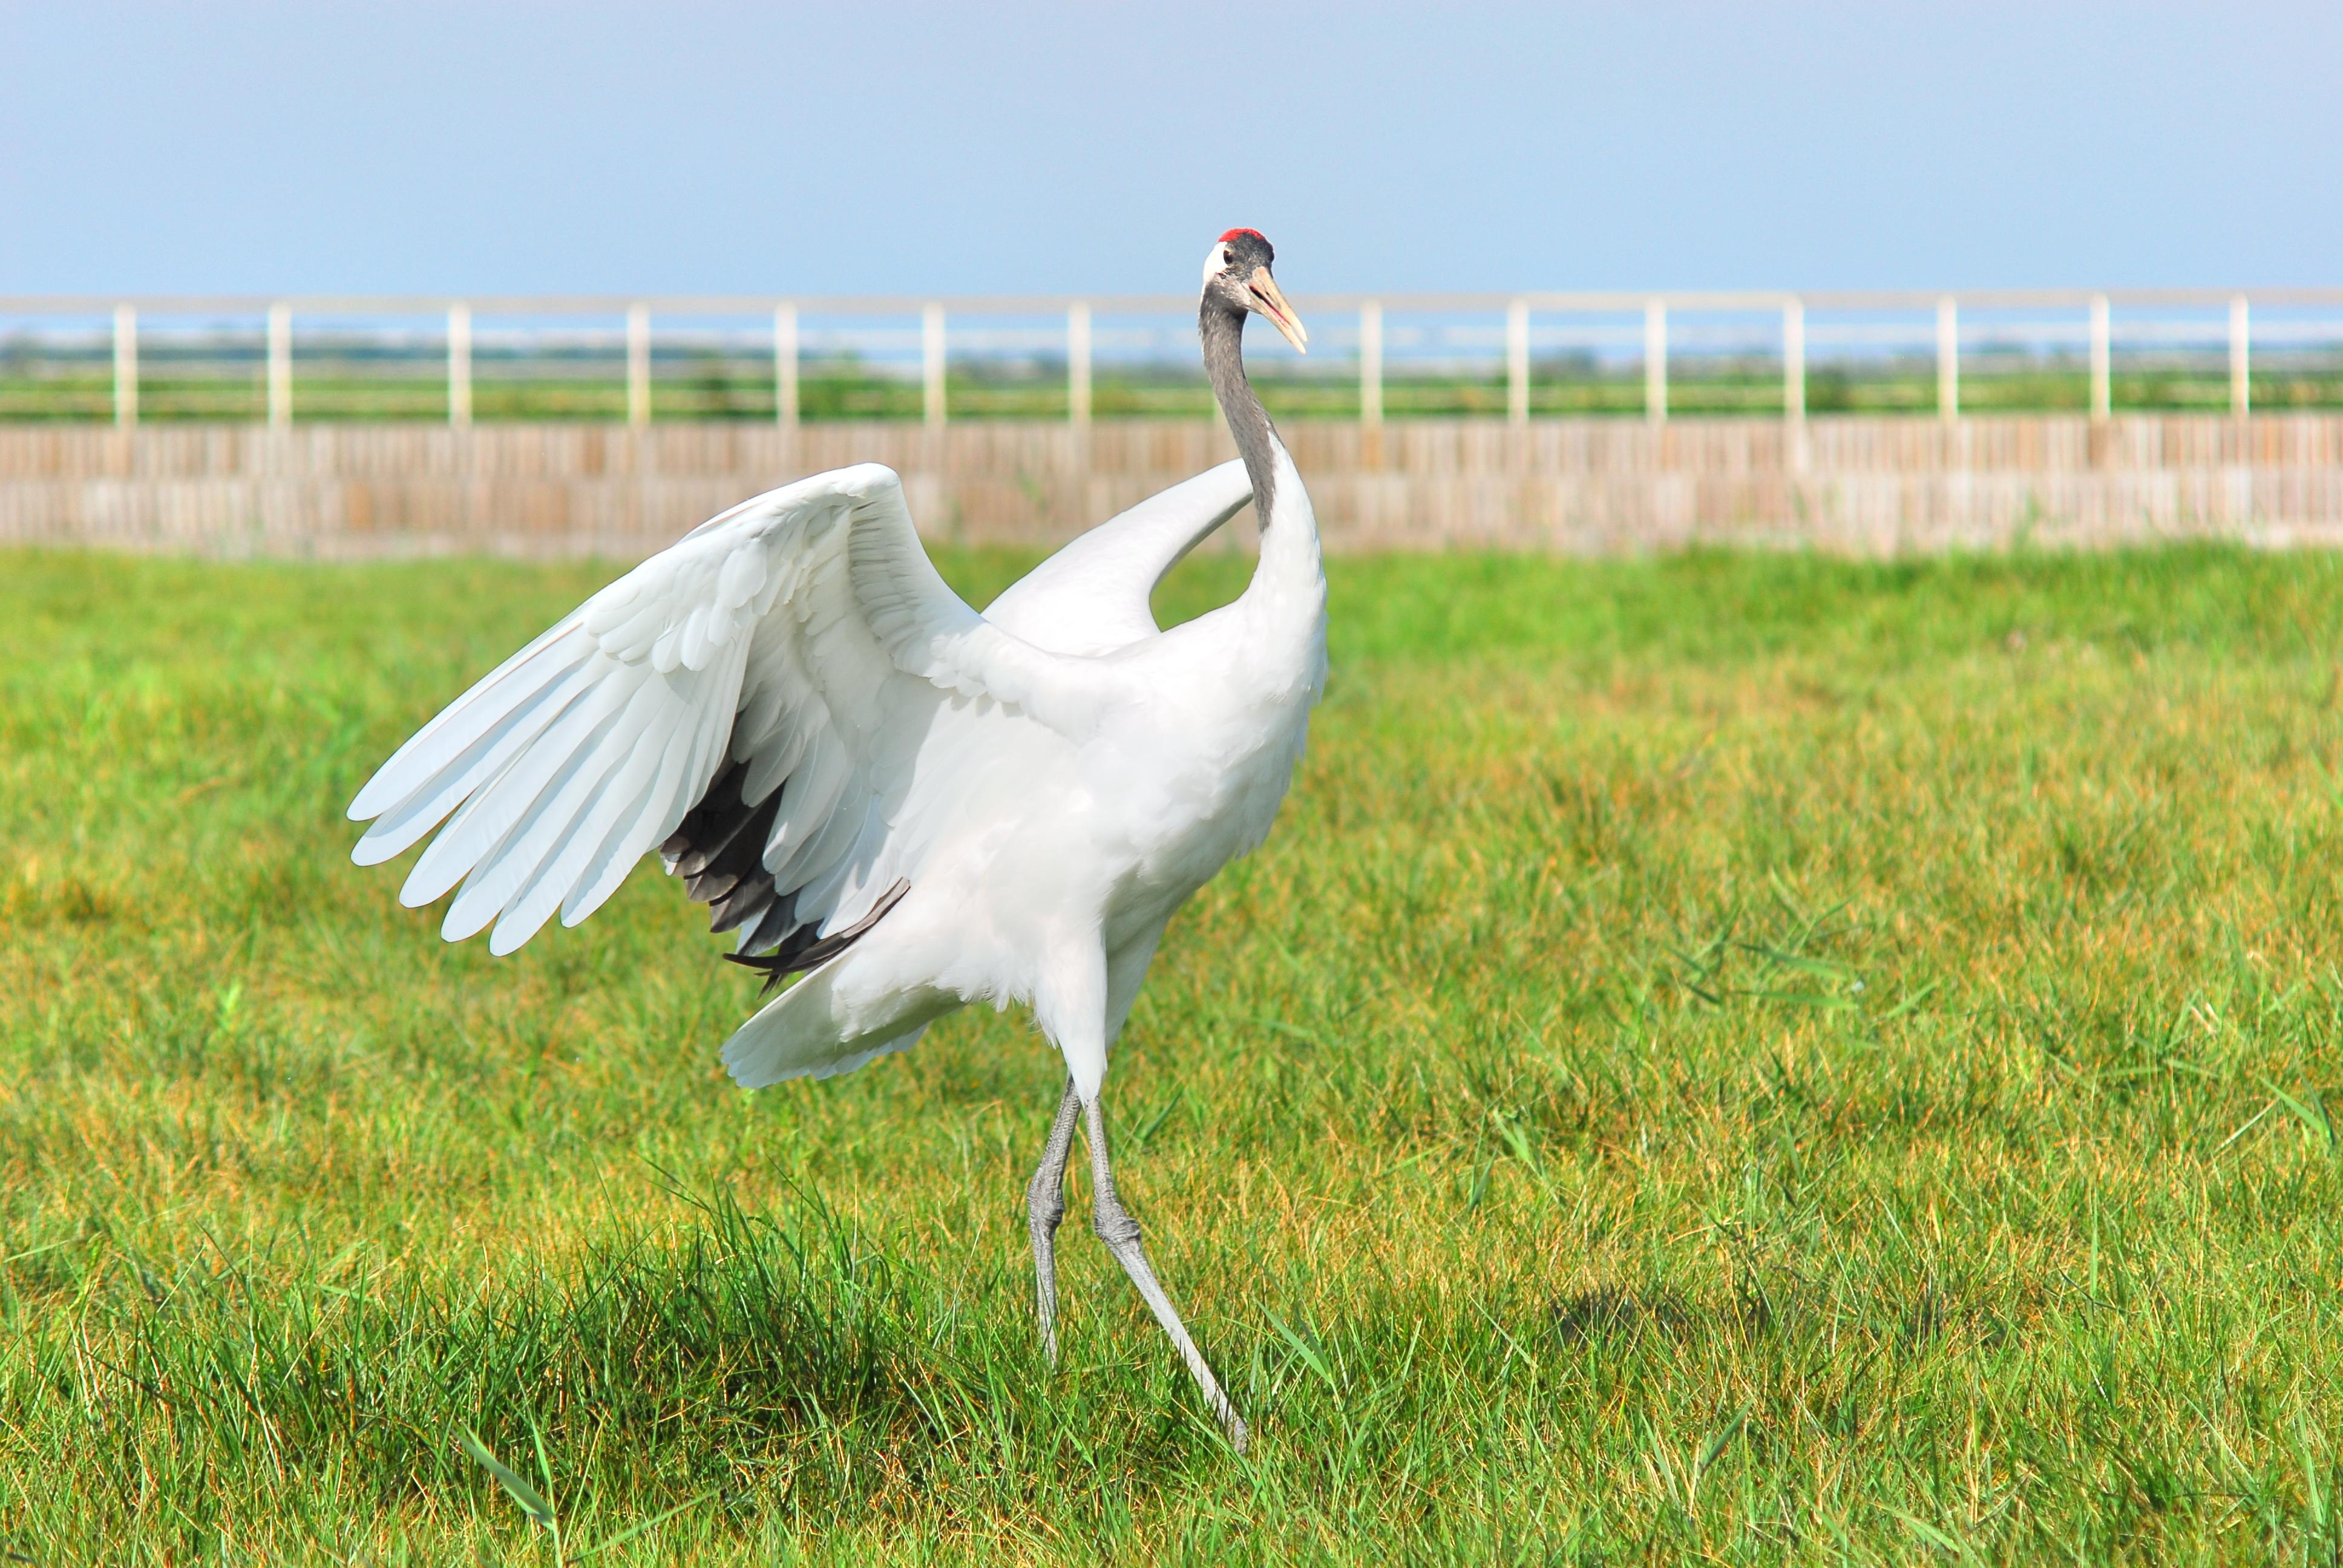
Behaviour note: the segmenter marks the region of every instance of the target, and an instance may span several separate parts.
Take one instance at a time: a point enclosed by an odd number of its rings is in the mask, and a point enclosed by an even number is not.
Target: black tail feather
[[[759,994],[770,994],[789,973],[813,969],[843,952],[874,927],[910,890],[909,879],[899,879],[862,919],[851,926],[825,937],[815,938],[816,926],[802,925],[778,950],[767,956],[753,956],[744,951],[723,955],[727,960],[766,973],[767,980]]]

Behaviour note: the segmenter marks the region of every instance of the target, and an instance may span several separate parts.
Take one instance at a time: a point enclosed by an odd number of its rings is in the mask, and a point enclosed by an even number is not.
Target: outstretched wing
[[[1252,500],[1252,487],[1242,460],[1232,460],[1164,490],[1074,539],[994,600],[984,614],[994,626],[1041,648],[1070,655],[1103,655],[1158,633],[1149,602],[1154,588],[1187,553]]]
[[[799,937],[804,947],[858,897],[870,904],[888,890],[855,881],[887,830],[881,809],[937,712],[954,700],[987,699],[1071,734],[1083,731],[1113,689],[1114,672],[1096,662],[1049,654],[996,628],[949,589],[926,558],[892,471],[866,464],[786,486],[721,514],[602,590],[450,705],[383,765],[348,810],[372,825],[353,853],[361,865],[396,857],[440,828],[400,891],[409,907],[432,902],[460,884],[442,932],[459,940],[491,926],[493,952],[515,951],[558,912],[573,926],[606,900],[654,845],[716,906],[718,929],[743,928],[742,950],[765,952]]]

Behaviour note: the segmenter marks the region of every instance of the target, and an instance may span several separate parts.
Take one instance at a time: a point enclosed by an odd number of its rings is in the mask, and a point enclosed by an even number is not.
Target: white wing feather
[[[732,508],[608,587],[470,689],[397,750],[353,800],[350,817],[374,822],[353,853],[365,865],[401,854],[445,821],[400,893],[410,907],[430,902],[462,882],[442,931],[452,941],[493,926],[492,951],[515,951],[557,913],[574,926],[608,898],[642,855],[671,835],[729,759],[747,763],[750,799],[781,784],[782,802],[764,858],[779,893],[799,892],[801,912],[826,918],[889,830],[884,801],[900,798],[920,737],[950,699],[990,699],[1071,735],[1088,729],[1120,679],[1109,665],[1045,651],[990,624],[950,590],[926,558],[892,471],[866,464],[804,480]]]
[[[1104,655],[1158,633],[1149,599],[1162,578],[1191,550],[1252,499],[1250,481],[1242,460],[1232,460],[1159,493],[1071,541],[995,599],[984,613],[990,624],[1040,648],[1071,655]]]

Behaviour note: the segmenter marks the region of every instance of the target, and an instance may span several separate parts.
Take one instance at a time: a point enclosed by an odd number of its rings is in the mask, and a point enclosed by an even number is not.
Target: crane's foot
[[[1054,1239],[1065,1211],[1063,1179],[1081,1102],[1070,1078],[1027,1196],[1030,1232],[1034,1254],[1037,1316],[1046,1356],[1053,1367],[1059,1356],[1055,1332],[1056,1293]]]
[[[1250,1434],[1157,1279],[1144,1252],[1138,1223],[1121,1204],[1114,1189],[1102,1111],[1096,1101],[1085,1108],[1093,1179],[1094,1230],[1126,1272],[1182,1356],[1237,1452],[1245,1452]]]

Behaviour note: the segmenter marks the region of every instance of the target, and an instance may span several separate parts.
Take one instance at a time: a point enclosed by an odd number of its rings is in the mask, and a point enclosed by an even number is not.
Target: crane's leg
[[[1091,1168],[1096,1232],[1117,1259],[1181,1353],[1238,1452],[1245,1451],[1249,1433],[1153,1273],[1142,1248],[1140,1226],[1121,1203],[1114,1188],[1102,1109],[1095,1099],[1085,1107]]]
[[[1054,1365],[1059,1352],[1054,1328],[1056,1307],[1054,1238],[1065,1211],[1063,1179],[1081,1106],[1080,1097],[1070,1077],[1040,1162],[1027,1191],[1029,1221],[1036,1273],[1036,1304],[1041,1337],[1049,1361]]]

